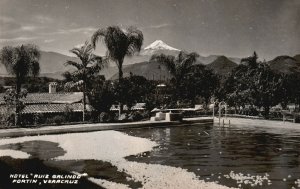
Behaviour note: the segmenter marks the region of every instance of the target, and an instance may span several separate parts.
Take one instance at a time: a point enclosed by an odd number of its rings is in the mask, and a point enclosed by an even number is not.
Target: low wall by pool
[[[36,135],[57,134],[67,133],[86,132],[106,130],[116,130],[130,128],[154,127],[165,127],[184,126],[209,124],[213,124],[213,118],[188,118],[181,121],[182,122],[176,121],[170,121],[172,122],[164,121],[158,121],[154,122],[146,121],[141,122],[119,123],[103,123],[91,124],[73,125],[53,126],[49,126],[38,128],[22,128],[4,129],[0,130],[0,138],[9,137],[32,136]]]

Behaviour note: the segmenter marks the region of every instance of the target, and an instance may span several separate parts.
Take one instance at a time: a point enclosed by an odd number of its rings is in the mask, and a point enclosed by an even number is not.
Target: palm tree
[[[104,42],[107,48],[107,57],[116,63],[118,70],[119,78],[119,82],[122,80],[123,76],[123,70],[122,72],[123,63],[125,56],[131,56],[135,54],[136,52],[140,52],[142,44],[143,44],[143,35],[141,31],[133,27],[130,27],[125,30],[122,29],[117,26],[109,26],[108,28],[102,29],[97,30],[93,35],[91,39],[94,49],[96,46],[96,44],[99,39],[103,39]],[[121,115],[123,107],[123,103],[119,102],[119,116]]]
[[[156,62],[161,63],[166,66],[170,73],[173,77],[172,81],[174,82],[175,92],[176,93],[180,92],[179,91],[180,85],[182,81],[191,70],[192,67],[196,61],[199,56],[196,52],[188,53],[181,51],[180,52],[176,57],[172,55],[158,54],[153,55],[150,59],[150,62]],[[177,95],[175,98],[177,99]]]
[[[82,88],[83,92],[83,121],[85,121],[86,103],[86,95],[87,83],[92,80],[91,79],[94,75],[98,73],[103,65],[104,62],[101,57],[97,56],[98,55],[93,54],[93,46],[87,41],[86,40],[85,44],[80,47],[76,47],[70,50],[70,52],[74,54],[80,59],[80,63],[74,61],[70,61],[70,60],[65,63],[66,66],[72,66],[76,68],[76,71],[72,72],[73,73],[68,72],[64,73],[65,77],[67,77],[69,81],[65,84],[65,87],[68,88],[78,87]]]
[[[15,47],[9,46],[7,46],[3,47],[0,53],[0,60],[1,62],[5,67],[9,74],[11,74],[15,76],[15,102],[16,108],[15,121],[15,125],[19,125],[18,113],[19,115],[20,108],[18,107],[22,84],[28,76],[36,76],[39,74],[40,68],[39,64],[40,54],[38,47],[32,44],[26,44],[28,45],[23,45]]]

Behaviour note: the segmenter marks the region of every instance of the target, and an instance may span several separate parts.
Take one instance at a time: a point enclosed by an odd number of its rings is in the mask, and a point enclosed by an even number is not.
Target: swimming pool
[[[158,143],[159,147],[142,156],[129,156],[127,160],[156,164],[166,165],[183,168],[193,172],[206,181],[213,181],[231,187],[254,188],[286,188],[299,187],[300,171],[300,131],[284,132],[276,128],[264,128],[237,126],[225,128],[216,126],[208,125],[204,126],[178,127],[167,128],[131,129],[125,132],[131,135],[150,139]]]
[[[92,188],[107,188],[104,186],[111,186],[108,188],[139,188],[143,186],[150,186],[147,188],[158,188],[158,186],[174,184],[172,189],[179,184],[193,188],[205,184],[200,180],[217,183],[220,185],[209,185],[219,187],[224,186],[246,188],[285,188],[300,187],[300,156],[300,130],[286,129],[282,127],[260,127],[253,125],[253,120],[251,125],[234,125],[226,128],[211,124],[196,126],[163,127],[147,128],[135,128],[117,131],[100,131],[96,132],[24,137],[0,140],[0,172],[1,178],[8,178],[0,181],[0,187],[5,188],[22,188],[21,185],[9,185],[9,173],[42,173],[52,174],[87,173],[91,180],[84,179],[75,188],[87,187]],[[74,188],[74,186],[66,185],[55,185],[55,188]],[[54,188],[50,184],[40,188]],[[5,158],[1,153],[7,153]],[[188,184],[194,181],[193,186]],[[35,187],[37,185],[28,185]]]

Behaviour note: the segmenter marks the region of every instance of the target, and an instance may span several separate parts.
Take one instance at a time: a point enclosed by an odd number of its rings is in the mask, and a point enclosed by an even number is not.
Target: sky
[[[293,56],[300,53],[300,0],[83,0],[0,0],[0,48],[7,45],[14,46],[29,43],[37,44],[41,50],[58,52],[64,54],[70,55],[70,49],[89,40],[95,30],[116,24],[121,27],[135,26],[143,32],[144,38],[143,48],[159,38],[172,47],[190,52],[194,51],[203,56],[214,55],[224,55],[234,57],[246,57],[256,51],[261,59],[271,59],[280,55],[288,55]],[[103,44],[97,44],[97,54],[104,54],[105,49]]]

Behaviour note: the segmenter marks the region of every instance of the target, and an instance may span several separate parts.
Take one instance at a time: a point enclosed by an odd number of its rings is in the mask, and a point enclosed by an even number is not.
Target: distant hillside
[[[139,63],[126,66],[123,70],[124,77],[131,75],[129,74],[131,73],[135,75],[139,75],[144,77],[148,79],[161,80],[165,80],[170,78],[170,75],[166,67],[160,63],[154,62],[141,62],[143,63]],[[109,79],[116,79],[118,78],[118,74],[116,73]]]
[[[118,72],[117,67],[115,66],[104,67],[100,72],[100,75],[104,75],[106,79],[109,79],[110,78]],[[64,79],[62,75],[65,71],[57,71],[59,72],[46,73],[42,73],[41,72],[40,77],[45,77],[57,79],[61,80]],[[124,65],[124,69],[126,66],[127,65]]]
[[[300,54],[296,55],[293,57],[293,58],[297,60],[298,64],[300,61]]]
[[[72,70],[72,68],[71,67],[67,67],[63,64],[68,60],[77,61],[79,60],[75,57],[72,57],[64,55],[59,53],[53,52],[49,52],[41,51],[40,67],[41,69],[41,76],[45,76],[53,78],[61,78],[61,73],[62,73],[68,70]],[[0,65],[0,74],[2,75],[6,75],[7,73],[6,69],[5,68],[1,63]]]
[[[108,67],[104,67],[100,72],[100,75],[104,75],[105,79],[109,79],[114,76],[114,75],[118,73],[118,70],[116,66],[106,66]],[[128,66],[130,65],[124,65],[123,68],[124,69]]]
[[[299,55],[294,56],[296,57],[284,56],[279,56],[268,62],[268,64],[272,70],[273,70],[280,73],[289,74],[296,73],[300,73],[300,66]]]
[[[216,73],[220,75],[225,76],[231,73],[232,70],[238,66],[236,63],[228,59],[227,57],[223,56],[219,56],[218,58],[211,63],[206,66],[210,69],[211,69]]]
[[[154,62],[148,62],[151,56],[149,56],[149,59],[142,62],[137,63],[128,65],[125,65],[123,70],[124,74],[124,76],[129,76],[130,72],[135,75],[140,75],[145,77],[148,79],[161,80],[170,78],[170,75],[168,71],[164,65]],[[227,74],[238,65],[232,61],[228,58],[224,56],[217,56],[215,55],[210,57],[210,60],[213,60],[211,64],[207,64],[209,68],[222,75]],[[118,75],[117,74],[117,69],[107,68],[100,72],[104,73],[107,72],[109,73],[104,75],[107,77],[105,78],[110,79],[117,79]],[[197,64],[201,64],[204,59],[200,56],[196,63]],[[111,77],[110,78],[111,73],[115,74]]]
[[[64,72],[65,71],[57,71],[59,72],[45,73],[40,73],[39,77],[40,75],[40,77],[44,77],[56,79],[60,80],[64,79],[62,75]]]
[[[198,61],[205,65],[207,65],[215,61],[216,59],[217,61],[217,58],[224,56],[222,55],[210,55],[206,57],[204,56],[200,56],[198,59]],[[228,57],[229,60],[237,64],[240,64],[241,58],[232,57]]]
[[[74,61],[78,61],[79,60],[75,57],[72,57],[58,53],[54,52],[46,52],[42,51],[40,63],[41,71],[41,73],[52,73],[60,71],[66,71],[72,69],[72,67],[67,67],[63,64],[68,60]]]
[[[213,61],[217,59],[217,56],[213,55],[207,56],[208,57],[202,56],[200,55],[197,60],[199,61],[197,62],[200,62],[205,65],[212,63]]]

